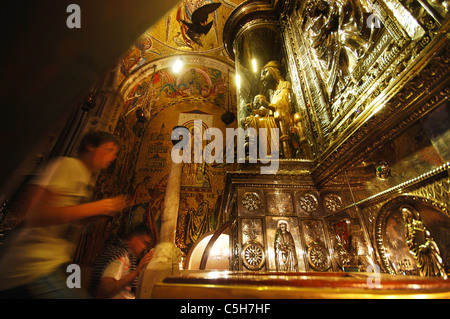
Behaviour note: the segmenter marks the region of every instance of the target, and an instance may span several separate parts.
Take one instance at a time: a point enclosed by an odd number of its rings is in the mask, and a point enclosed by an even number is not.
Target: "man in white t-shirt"
[[[94,171],[107,168],[116,158],[120,148],[120,143],[113,135],[103,132],[93,132],[85,135],[82,139],[79,146],[79,154],[78,158],[64,157],[53,160],[35,180],[29,185],[30,199],[26,206],[25,224],[23,228],[18,229],[8,238],[0,260],[0,298],[81,298],[85,296],[78,287],[70,289],[67,285],[67,278],[66,265],[70,263],[80,221],[89,217],[111,215],[120,211],[128,205],[128,198],[122,196],[90,202],[91,176]]]

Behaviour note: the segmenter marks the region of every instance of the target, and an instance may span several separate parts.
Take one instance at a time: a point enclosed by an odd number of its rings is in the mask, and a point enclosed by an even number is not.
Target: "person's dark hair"
[[[126,235],[125,233],[124,239],[129,239],[134,236],[151,235],[150,231],[147,226],[143,223],[141,223],[132,228]]]
[[[78,148],[79,155],[83,154],[88,151],[88,146],[90,145],[96,147],[97,147],[105,143],[112,142],[114,142],[119,148],[120,149],[121,148],[121,144],[117,138],[117,137],[109,133],[100,131],[94,131],[96,132],[92,132],[88,133],[82,138]]]

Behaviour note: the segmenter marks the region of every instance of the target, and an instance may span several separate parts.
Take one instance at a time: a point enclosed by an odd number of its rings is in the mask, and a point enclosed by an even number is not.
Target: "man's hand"
[[[105,199],[99,201],[103,207],[104,212],[108,215],[110,215],[116,213],[129,206],[130,204],[130,198],[127,196],[123,195],[119,195],[119,196],[111,198]]]
[[[153,257],[153,249],[152,249],[142,257],[137,267],[137,270],[140,271],[144,266],[148,264]]]

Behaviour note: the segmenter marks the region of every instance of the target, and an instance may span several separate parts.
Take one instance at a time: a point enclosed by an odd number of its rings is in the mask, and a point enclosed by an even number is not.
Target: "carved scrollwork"
[[[440,204],[441,208],[449,217],[450,216],[449,212],[450,194],[450,178],[445,178],[440,180],[431,182],[432,183],[427,184],[422,187],[412,190],[411,193],[422,197],[427,198]]]

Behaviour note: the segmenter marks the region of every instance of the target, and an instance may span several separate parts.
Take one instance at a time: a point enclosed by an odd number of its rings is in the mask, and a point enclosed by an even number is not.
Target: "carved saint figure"
[[[338,0],[334,1],[328,0],[308,0],[306,13],[303,23],[303,30],[311,49],[312,56],[316,63],[316,67],[321,78],[326,87],[324,91],[328,100],[332,102],[334,98],[344,87],[351,77],[351,73],[353,68],[357,62],[365,53],[379,29],[374,27],[369,28],[366,22],[369,15],[371,13],[366,1],[362,0]]]
[[[293,157],[290,144],[290,128],[293,127],[293,117],[291,101],[291,83],[285,80],[282,74],[280,62],[275,61],[271,61],[263,67],[261,74],[261,84],[264,91],[272,90],[273,94],[271,97],[269,102],[264,95],[257,95],[254,100],[254,104],[258,111],[260,118],[260,127],[270,128],[276,125],[280,131],[280,139],[284,156],[284,158],[291,158]]]
[[[295,243],[291,234],[287,229],[287,222],[283,221],[279,221],[277,231],[275,235],[275,241],[274,245],[275,251],[275,257],[276,267],[277,271],[290,271],[294,272],[298,271],[298,263],[295,246]]]
[[[441,256],[437,245],[430,233],[421,220],[419,213],[414,208],[407,206],[402,206],[400,209],[405,223],[406,237],[406,242],[410,252],[413,256],[419,269],[420,275],[424,277],[431,276],[442,277],[446,279],[447,277]]]

